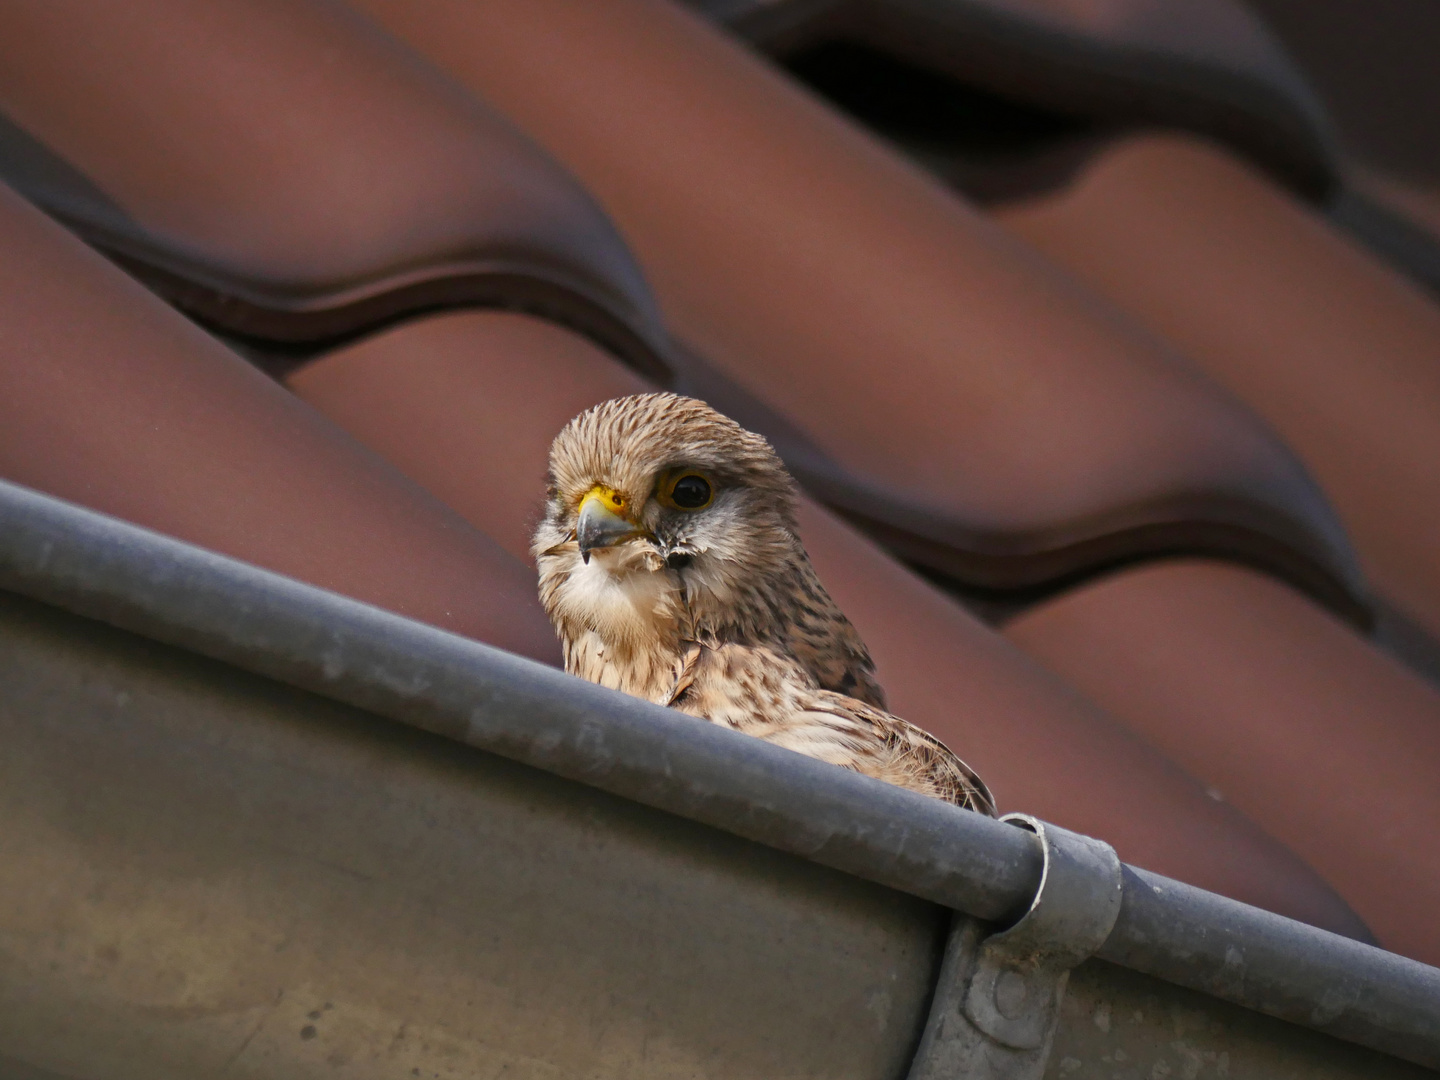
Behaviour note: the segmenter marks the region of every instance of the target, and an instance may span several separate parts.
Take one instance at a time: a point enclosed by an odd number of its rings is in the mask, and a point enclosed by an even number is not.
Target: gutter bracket
[[[1111,932],[1120,911],[1122,892],[1121,862],[1110,845],[1019,813],[1001,819],[1037,834],[1043,846],[1044,859],[1040,885],[1026,913],[1008,929],[985,936],[985,925],[958,912],[949,935],[929,1017],[907,1080],[1038,1080],[1044,1072],[1070,971],[1098,950]]]

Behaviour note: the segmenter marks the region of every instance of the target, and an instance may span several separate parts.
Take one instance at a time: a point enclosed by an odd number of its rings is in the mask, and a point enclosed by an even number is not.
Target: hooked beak
[[[646,530],[626,519],[615,507],[624,507],[624,500],[619,494],[603,487],[597,487],[587,494],[580,504],[576,527],[576,539],[583,561],[588,564],[592,550],[612,547],[631,538],[650,536]]]

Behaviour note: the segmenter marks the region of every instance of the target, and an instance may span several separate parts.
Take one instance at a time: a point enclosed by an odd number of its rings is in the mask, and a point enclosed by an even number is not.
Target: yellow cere
[[[623,515],[626,508],[626,499],[622,493],[612,488],[602,485],[596,485],[580,500],[579,509],[583,509],[586,504],[593,500],[598,500],[606,510],[617,515]]]

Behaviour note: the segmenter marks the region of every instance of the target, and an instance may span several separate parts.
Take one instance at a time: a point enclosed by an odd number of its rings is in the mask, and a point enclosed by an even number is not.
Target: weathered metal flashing
[[[415,726],[949,907],[971,917],[1002,925],[1020,918],[1035,902],[1045,873],[1045,845],[1036,835],[817,762],[573,679],[552,669],[6,483],[0,482],[0,588]],[[1440,1068],[1440,970],[1123,865],[1119,909],[1096,957],[1192,990],[1431,1068]]]

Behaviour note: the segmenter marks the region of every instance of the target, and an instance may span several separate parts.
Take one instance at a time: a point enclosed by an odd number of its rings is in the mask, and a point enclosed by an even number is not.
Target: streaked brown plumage
[[[541,599],[561,639],[568,672],[849,769],[992,815],[994,803],[981,780],[938,739],[888,712],[866,647],[815,576],[796,529],[794,482],[767,442],[697,400],[658,392],[607,401],[574,418],[557,436],[551,450],[547,513],[534,538]]]

